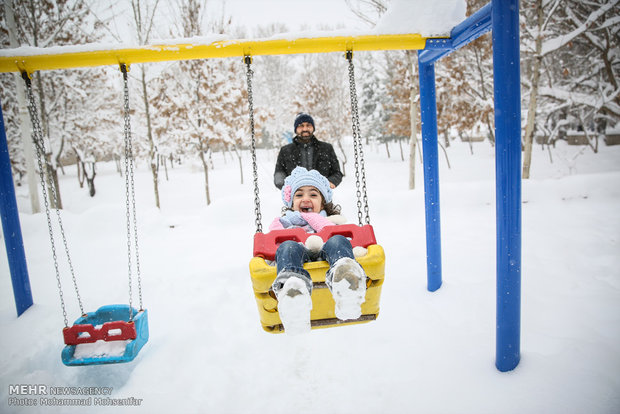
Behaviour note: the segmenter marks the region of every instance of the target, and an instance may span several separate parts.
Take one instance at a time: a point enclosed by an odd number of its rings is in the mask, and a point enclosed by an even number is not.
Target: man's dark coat
[[[281,148],[277,160],[274,175],[274,182],[276,186],[281,189],[284,183],[285,178],[289,175],[295,167],[300,166],[310,169],[316,170],[328,179],[335,186],[339,185],[343,176],[341,172],[338,160],[332,145],[328,143],[321,141],[312,136],[308,143],[302,143],[297,135],[291,144],[287,144]]]

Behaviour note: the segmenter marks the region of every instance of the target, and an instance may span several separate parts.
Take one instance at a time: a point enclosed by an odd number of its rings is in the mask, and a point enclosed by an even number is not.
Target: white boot
[[[281,289],[277,292],[278,306],[278,311],[286,333],[294,335],[309,331],[311,329],[310,316],[310,312],[312,308],[312,300],[305,281],[298,277],[292,276],[287,279]]]
[[[361,305],[365,302],[366,286],[366,275],[362,267],[353,259],[346,257],[340,259],[334,264],[330,270],[332,274],[331,290],[335,303],[335,314],[338,319],[343,320],[358,319],[361,315]]]

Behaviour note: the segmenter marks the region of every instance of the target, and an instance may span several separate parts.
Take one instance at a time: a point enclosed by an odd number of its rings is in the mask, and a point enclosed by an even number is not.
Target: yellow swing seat
[[[331,327],[369,322],[377,318],[379,311],[381,289],[384,279],[385,255],[382,247],[376,243],[372,226],[341,225],[327,227],[317,234],[325,241],[334,234],[340,234],[350,239],[353,247],[359,246],[367,248],[367,253],[363,256],[355,258],[364,270],[367,276],[367,288],[365,301],[362,305],[362,314],[359,319],[343,321],[336,318],[334,311],[335,304],[331,294],[325,282],[325,277],[330,265],[325,261],[320,261],[305,263],[304,268],[310,273],[313,283],[311,321],[312,329]],[[272,285],[277,275],[276,265],[266,262],[274,260],[276,247],[287,239],[302,242],[310,235],[301,229],[277,230],[266,234],[256,233],[254,243],[254,255],[249,264],[253,288],[259,312],[260,321],[264,330],[271,333],[280,333],[284,330],[278,311],[278,302],[272,289]]]

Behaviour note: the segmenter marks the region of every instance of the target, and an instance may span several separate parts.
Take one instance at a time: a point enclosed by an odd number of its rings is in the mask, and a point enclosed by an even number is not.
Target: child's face
[[[293,196],[293,201],[292,208],[294,211],[305,212],[310,212],[319,213],[322,208],[322,196],[320,192],[317,188],[310,186],[303,186],[296,191]]]

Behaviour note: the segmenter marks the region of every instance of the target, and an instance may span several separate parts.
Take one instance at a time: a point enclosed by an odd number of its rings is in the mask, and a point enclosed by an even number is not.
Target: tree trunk
[[[122,178],[123,173],[123,169],[121,167],[121,158],[116,154],[113,155],[117,172],[119,173]]]
[[[472,137],[470,134],[467,138],[470,151],[470,154],[473,155],[474,153],[473,148]],[[460,130],[459,135],[462,141],[462,130],[461,132]]]
[[[416,114],[417,116],[415,101],[416,94],[416,90],[412,83],[412,87],[410,89],[410,142],[409,165],[409,189],[411,190],[415,189],[415,157],[417,141],[417,131]],[[414,69],[412,62],[411,64],[412,70]]]
[[[449,133],[447,129],[445,130],[444,130],[443,134],[442,134],[444,138],[445,148],[449,147],[450,145]]]
[[[84,168],[83,162],[80,157],[81,156],[77,155],[76,165],[77,169],[77,177],[80,188],[83,188],[84,183],[85,179]]]
[[[199,151],[200,155],[200,157],[203,167],[205,178],[205,189],[206,199],[207,205],[210,205],[210,198],[208,169],[208,165],[206,160],[204,156],[204,151],[201,145],[201,150]]]
[[[490,142],[493,147],[495,146],[495,139],[494,130],[492,124],[491,124],[489,115],[487,114],[486,118],[486,122],[488,130],[488,138]]]
[[[155,204],[157,208],[160,208],[160,201],[158,185],[158,176],[157,153],[157,149],[153,140],[152,129],[150,119],[150,114],[145,73],[144,69],[142,67],[141,74],[141,79],[145,111],[145,115],[147,126],[147,135],[149,142],[149,154],[151,170],[153,178],[154,193],[155,199]]]
[[[36,78],[40,101],[40,118],[42,133],[42,139],[50,141],[49,150],[51,152],[44,154],[45,160],[45,167],[47,176],[48,194],[51,209],[63,209],[60,191],[58,183],[58,177],[56,168],[52,162],[52,155],[51,142],[49,139],[49,127],[47,119],[45,101],[41,76],[40,72],[36,72]],[[53,187],[52,189],[50,186],[50,180]],[[52,194],[55,193],[56,197]]]
[[[164,169],[166,181],[169,181],[168,171],[167,162],[167,158],[162,156],[161,158],[160,156],[160,161],[161,163],[164,167]]]
[[[65,138],[64,140],[64,136],[61,140],[61,143],[58,152],[56,153],[55,160],[56,170],[60,169],[63,175],[65,175],[64,168],[64,166],[61,161],[61,155],[64,150]],[[50,146],[50,151],[51,149],[51,144]]]
[[[536,41],[536,52],[532,72],[530,96],[524,139],[523,167],[522,176],[523,179],[529,179],[531,162],[533,138],[535,124],[537,103],[537,98],[542,60],[542,29],[544,18],[542,0],[536,0],[535,6],[537,9],[537,23],[538,31]]]
[[[90,197],[94,197],[95,193],[95,188],[94,181],[96,174],[95,166],[95,162],[88,162],[88,169],[85,164],[84,167],[84,172],[87,183],[89,189],[89,193]],[[90,173],[89,175],[89,171],[90,169]]]
[[[29,118],[24,87],[20,74],[14,74],[16,89],[16,95],[18,106],[19,122],[26,168],[26,173],[28,185],[31,208],[33,214],[40,213],[40,205],[37,184],[37,175],[34,162],[31,134],[32,127]],[[4,0],[4,9],[11,48],[18,48],[20,45],[16,36],[17,30],[14,17],[13,8],[9,0]]]
[[[241,154],[236,143],[234,143],[233,146],[234,150],[239,162],[240,174],[240,182],[243,186],[244,183],[243,174],[243,166]]]
[[[346,169],[347,159],[346,154],[342,145],[342,143],[341,139],[338,139],[337,142],[338,148],[340,149],[342,156],[342,160],[343,160],[341,164],[342,166],[342,172],[343,176],[346,176]]]
[[[46,182],[48,186],[48,195],[50,204],[50,208],[55,209],[61,210],[63,208],[61,196],[59,191],[58,178],[57,170],[53,166],[51,159],[51,153],[46,153],[45,156],[45,164],[44,164],[46,171],[45,171],[47,178]]]
[[[388,142],[388,140],[385,140],[385,146],[387,154],[387,157],[390,158],[391,158]]]
[[[448,168],[451,169],[451,167],[448,156],[447,152],[444,146],[440,143],[439,144],[440,148],[443,150],[444,156],[445,156]]]

